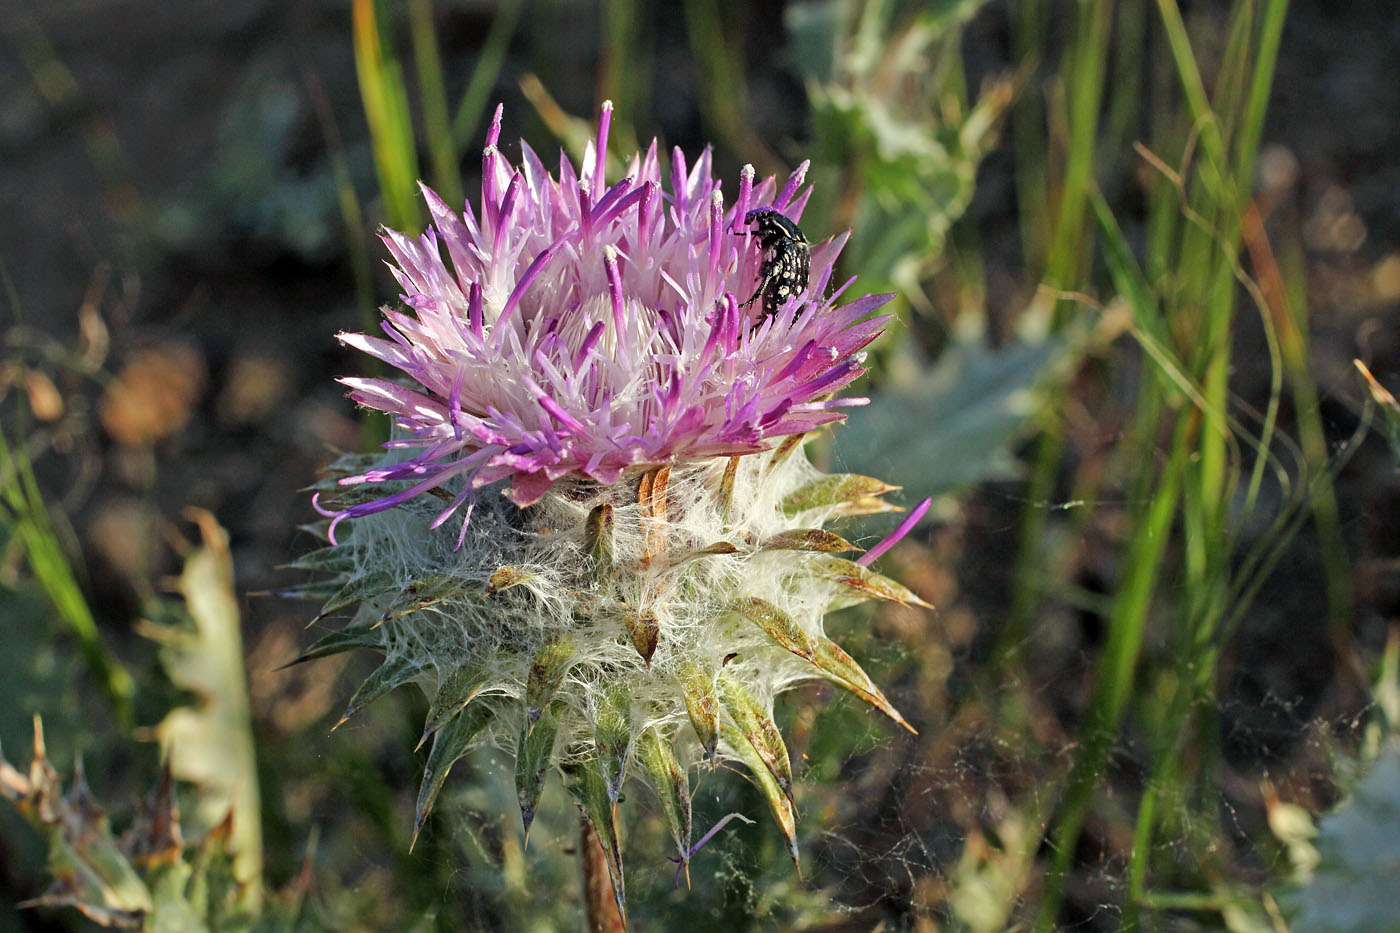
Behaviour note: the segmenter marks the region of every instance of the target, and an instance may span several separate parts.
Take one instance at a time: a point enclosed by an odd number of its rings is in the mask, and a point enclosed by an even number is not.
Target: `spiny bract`
[[[316,489],[326,545],[295,564],[333,577],[298,590],[325,599],[321,617],[354,610],[351,622],[310,647],[297,661],[362,647],[382,652],[384,663],[354,692],[345,718],[401,684],[417,683],[431,700],[421,742],[432,743],[417,802],[415,839],[453,764],[474,747],[492,745],[514,753],[519,803],[527,832],[550,771],[555,769],[603,844],[620,909],[624,898],[615,808],[627,777],[640,777],[656,791],[683,864],[691,857],[689,774],[697,763],[724,758],[743,763],[761,787],[796,860],[792,766],[771,712],[774,696],[802,682],[825,677],[909,727],[855,661],[822,633],[825,612],[872,598],[926,605],[906,588],[841,555],[855,548],[823,525],[840,516],[892,510],[880,497],[894,488],[870,477],[819,474],[800,452],[803,433],[842,417],[832,394],[860,374],[861,350],[885,322],[866,316],[890,296],[867,296],[839,308],[824,293],[843,237],[812,249],[813,285],[781,314],[745,321],[735,296],[753,290],[761,262],[759,244],[734,224],[758,204],[801,213],[800,172],[781,190],[745,171],[735,205],[727,211],[705,154],[690,172],[676,151],[670,195],[662,195],[655,144],[611,190],[602,181],[609,107],[579,172],[564,158],[556,182],[526,147],[524,168],[509,172],[496,149],[500,110],[488,139],[481,223],[428,198],[453,268],[444,264],[436,238],[387,237],[412,315],[386,310],[388,340],[341,337],[400,368],[417,386],[382,380],[348,380],[356,400],[396,415],[397,430],[387,455],[343,457]],[[465,502],[461,531],[437,528]]]

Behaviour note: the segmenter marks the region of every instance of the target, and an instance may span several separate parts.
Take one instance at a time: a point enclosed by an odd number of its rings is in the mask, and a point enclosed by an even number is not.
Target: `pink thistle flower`
[[[458,213],[424,186],[433,227],[417,239],[391,230],[383,234],[407,311],[384,309],[383,338],[342,332],[338,338],[400,370],[412,383],[354,376],[342,379],[355,402],[392,415],[399,430],[388,447],[416,451],[406,459],[342,479],[342,484],[409,482],[402,490],[331,513],[336,521],[380,512],[460,478],[460,488],[432,524],[438,527],[487,484],[510,479],[509,497],[520,507],[534,503],[560,479],[573,475],[612,485],[627,471],[766,450],[778,439],[842,419],[841,408],[867,401],[831,397],[862,374],[863,348],[880,333],[889,316],[867,317],[893,296],[871,294],[837,307],[851,280],[827,294],[834,265],[847,233],[812,247],[810,286],[771,317],[739,303],[755,290],[762,260],[759,242],[742,223],[749,210],[768,206],[797,221],[807,201],[804,161],[780,189],[772,177],[755,184],[752,166],[743,169],[734,203],[726,206],[707,148],[692,167],[677,148],[671,158],[667,193],[656,143],[633,157],[624,178],[609,185],[604,170],[612,104],[603,104],[597,134],[577,168],[562,154],[556,179],[523,140],[521,164],[513,167],[498,149],[502,109],[498,106],[485,143],[480,211]]]

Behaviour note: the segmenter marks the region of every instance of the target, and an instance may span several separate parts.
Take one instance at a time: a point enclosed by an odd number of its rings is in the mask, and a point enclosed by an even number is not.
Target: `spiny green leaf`
[[[351,572],[355,566],[355,556],[352,549],[338,546],[326,546],[306,553],[295,559],[288,565],[291,569],[316,572],[327,572],[341,574]]]
[[[309,489],[324,494],[319,501],[320,507],[337,511],[374,500],[380,495],[378,486],[370,483],[341,486],[337,480],[322,480],[312,485]],[[330,544],[330,527],[332,519],[300,526],[308,531],[324,525],[326,533],[316,535]],[[342,545],[354,540],[356,529],[352,526],[340,528],[337,543]]]
[[[309,485],[302,487],[301,492],[321,493],[327,496],[336,496],[346,488],[340,484],[339,480],[344,476],[353,475],[356,471],[350,469],[332,472],[339,460],[322,470],[320,475]],[[370,467],[366,464],[365,469]],[[325,502],[324,498],[319,501]]]
[[[378,465],[381,455],[378,451],[370,453],[357,451],[351,451],[340,454],[334,461],[322,468],[320,472],[323,479],[329,479],[334,482],[342,477],[361,474]]]
[[[701,744],[705,759],[710,760],[714,756],[719,734],[719,702],[713,673],[694,660],[686,660],[679,665],[678,676],[684,701],[690,721]]]
[[[479,694],[489,679],[491,668],[485,663],[479,660],[463,664],[450,671],[439,686],[433,697],[425,722],[423,734],[418,743],[418,748],[434,733],[459,714]]]
[[[447,595],[424,597],[406,603],[397,601],[385,610],[375,622],[374,627],[378,627],[439,604],[449,598]]]
[[[442,602],[449,597],[462,595],[464,591],[460,580],[451,574],[431,574],[417,579],[402,588],[375,624],[382,625]]]
[[[803,442],[807,435],[803,433],[789,435],[775,448],[768,461],[767,468],[769,472],[776,470]]]
[[[560,638],[539,649],[532,661],[527,680],[525,702],[528,722],[533,724],[554,698],[571,664],[574,648],[572,641],[566,638]]]
[[[784,794],[791,802],[793,781],[789,756],[780,732],[771,717],[752,694],[735,679],[722,672],[717,679],[721,701],[733,724],[753,749],[773,777]]]
[[[555,708],[546,711],[532,724],[527,721],[521,731],[517,745],[515,769],[515,783],[518,801],[521,811],[526,843],[528,844],[529,832],[544,785],[549,767],[553,760],[553,753],[558,727],[558,713]]]
[[[791,616],[769,602],[758,597],[744,597],[730,604],[730,609],[745,619],[758,626],[776,643],[787,650],[810,661],[814,659],[814,648],[811,638]]]
[[[144,879],[123,853],[117,840],[112,834],[107,816],[91,795],[82,774],[81,759],[76,761],[74,779],[68,795],[62,792],[62,778],[47,757],[42,722],[36,714],[33,720],[33,749],[30,766],[23,773],[0,756],[0,797],[10,802],[49,841],[48,867],[55,880],[46,894],[21,906],[75,906],[97,921],[111,920],[114,927],[137,930],[152,906],[151,894]]]
[[[321,658],[359,648],[381,648],[383,644],[383,636],[371,625],[348,626],[348,627],[329,633],[311,645],[307,650],[282,667],[288,667],[307,661]]]
[[[593,728],[597,755],[604,775],[608,797],[615,804],[625,781],[631,736],[630,695],[624,685],[615,685],[604,692],[594,714]]]
[[[645,730],[639,738],[639,759],[650,776],[652,785],[658,796],[669,828],[675,842],[683,865],[688,866],[692,826],[691,801],[686,772],[681,766],[669,739],[655,726]]]
[[[564,762],[561,767],[567,789],[584,817],[592,827],[603,849],[618,908],[625,924],[625,894],[619,841],[616,823],[616,812],[607,790],[605,780],[594,758],[581,759],[574,757]]]
[[[537,574],[520,567],[507,565],[499,568],[492,573],[488,580],[486,592],[491,595],[526,582],[534,578]]]
[[[816,650],[813,662],[828,678],[852,692],[863,700],[881,711],[912,733],[917,734],[917,730],[912,727],[893,706],[853,658],[832,641],[824,636],[819,636],[815,643]]]
[[[349,453],[341,456],[321,470],[320,474],[312,484],[302,488],[301,492],[317,492],[338,498],[347,492],[352,491],[361,487],[341,485],[340,480],[345,477],[363,474],[378,464],[379,454]]]
[[[407,657],[395,656],[386,659],[356,690],[340,720],[333,727],[333,731],[365,707],[394,689],[414,679],[418,675],[420,668]]]
[[[800,866],[796,840],[795,809],[789,797],[785,795],[765,763],[745,737],[732,725],[726,722],[721,727],[726,742],[749,769],[768,802],[787,844],[789,854],[795,865]]]
[[[873,599],[879,599],[896,602],[905,605],[915,605],[930,609],[934,608],[903,585],[854,562],[829,555],[814,555],[806,565],[809,572],[818,579],[838,585],[840,591],[828,606],[828,612]]]
[[[272,590],[272,594],[280,598],[312,601],[323,603],[340,592],[344,585],[343,578],[329,578],[328,579],[316,580]]]
[[[595,581],[601,583],[610,578],[613,569],[614,557],[614,509],[609,503],[601,503],[591,510],[584,524],[584,549],[591,559]]]
[[[808,510],[838,508],[841,514],[853,515],[896,510],[876,497],[900,488],[871,477],[852,474],[836,474],[822,477],[799,488],[785,497],[781,505],[782,512],[790,518]]]
[[[318,519],[318,520],[302,524],[297,526],[297,530],[310,534],[316,539],[329,544],[330,542],[330,531],[331,519]]]
[[[455,718],[435,734],[422,779],[415,809],[414,831],[410,847],[412,849],[453,765],[465,755],[473,739],[490,720],[491,711],[484,703],[467,708],[464,714]]]
[[[687,552],[676,557],[671,563],[670,567],[676,567],[695,559],[708,556],[730,555],[741,552],[739,547],[727,541],[720,541],[699,549]]]
[[[859,497],[833,507],[831,514],[835,517],[848,517],[881,514],[904,511],[904,508],[873,495]],[[898,489],[903,487],[894,486],[890,489]]]
[[[734,487],[741,458],[736,456],[729,459],[722,477],[717,501],[725,524],[728,525],[733,496]]]
[[[836,552],[856,550],[855,546],[841,536],[819,528],[810,529],[794,529],[777,534],[764,541],[760,546],[760,550],[791,550],[825,552]]]
[[[623,620],[633,645],[649,667],[659,641],[659,623],[656,613],[649,609],[638,612],[629,609],[624,611]]]
[[[388,573],[372,572],[352,577],[322,606],[319,615],[321,619],[387,593],[395,588],[397,584]]]

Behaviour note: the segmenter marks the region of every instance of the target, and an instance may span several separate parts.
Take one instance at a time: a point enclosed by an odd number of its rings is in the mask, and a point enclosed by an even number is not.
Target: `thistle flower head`
[[[824,678],[908,726],[867,674],[822,631],[826,611],[873,598],[924,605],[911,591],[841,554],[854,546],[822,526],[843,516],[891,510],[880,497],[895,488],[869,477],[821,474],[801,455],[801,435],[842,417],[834,393],[861,373],[860,352],[884,324],[867,316],[890,296],[867,296],[839,306],[828,285],[843,236],[811,248],[808,283],[797,295],[763,291],[765,309],[746,309],[735,297],[757,289],[766,259],[743,218],[765,207],[796,221],[807,198],[801,168],[781,188],[744,170],[733,205],[726,206],[706,151],[692,167],[675,151],[666,188],[654,144],[610,187],[604,173],[609,108],[579,169],[562,158],[556,180],[523,142],[521,167],[512,169],[497,149],[500,110],[487,137],[481,211],[458,214],[425,189],[436,227],[418,240],[390,232],[385,237],[409,311],[385,311],[387,338],[341,335],[413,380],[346,379],[355,400],[395,415],[398,430],[387,456],[344,458],[320,487],[330,546],[306,555],[297,566],[333,573],[333,584],[305,588],[325,599],[322,617],[353,609],[353,620],[308,649],[298,661],[365,646],[383,654],[383,664],[352,696],[345,718],[395,687],[417,683],[431,699],[422,741],[432,744],[416,810],[420,828],[453,764],[474,747],[488,743],[514,754],[516,787],[527,832],[549,774],[556,771],[602,842],[620,906],[623,893],[616,806],[628,777],[639,776],[656,791],[683,864],[692,855],[689,773],[695,765],[725,757],[746,767],[763,792],[796,859],[793,771],[772,714],[774,697],[798,684]],[[466,502],[471,517],[457,534],[436,527]],[[354,517],[335,544],[335,523]]]
[[[418,238],[387,230],[384,237],[407,311],[385,310],[384,337],[341,333],[340,339],[401,371],[412,383],[376,378],[344,378],[353,400],[394,416],[400,433],[393,446],[412,452],[407,458],[342,480],[346,484],[410,481],[402,491],[347,507],[339,517],[370,515],[461,478],[460,487],[437,519],[441,523],[485,486],[508,477],[513,502],[529,506],[566,475],[609,484],[642,467],[753,453],[771,447],[776,438],[808,431],[841,418],[839,408],[858,402],[830,397],[861,374],[862,348],[877,336],[886,319],[866,317],[891,296],[868,296],[837,307],[844,285],[828,294],[834,262],[846,238],[843,234],[812,249],[810,286],[775,315],[764,316],[735,299],[753,292],[762,261],[759,240],[743,221],[755,208],[771,208],[797,221],[811,189],[802,190],[806,162],[779,188],[772,177],[756,183],[751,166],[742,171],[736,197],[727,206],[707,148],[691,167],[678,148],[664,171],[656,143],[632,158],[622,179],[609,182],[605,172],[611,106],[606,104],[579,168],[561,154],[557,179],[524,141],[520,166],[512,166],[498,148],[502,110],[498,107],[485,143],[480,209],[459,212],[424,187],[434,226]]]

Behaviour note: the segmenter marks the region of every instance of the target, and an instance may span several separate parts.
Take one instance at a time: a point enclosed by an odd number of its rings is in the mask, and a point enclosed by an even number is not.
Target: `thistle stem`
[[[583,876],[584,896],[589,933],[625,933],[625,927],[617,906],[608,872],[606,857],[598,837],[587,819],[580,818],[581,852],[583,863]]]

